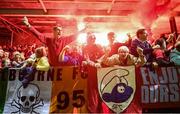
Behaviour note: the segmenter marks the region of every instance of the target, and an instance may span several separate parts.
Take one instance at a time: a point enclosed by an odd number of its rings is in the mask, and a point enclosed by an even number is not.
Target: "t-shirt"
[[[94,44],[90,45],[87,45],[83,47],[83,52],[84,56],[87,56],[90,60],[95,62],[104,54],[103,49],[100,45]]]

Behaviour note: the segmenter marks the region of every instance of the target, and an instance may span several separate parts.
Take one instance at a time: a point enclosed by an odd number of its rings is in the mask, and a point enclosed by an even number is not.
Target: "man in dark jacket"
[[[137,57],[138,57],[137,49],[138,47],[143,49],[143,53],[145,56],[147,61],[146,65],[148,66],[151,65],[151,64],[153,61],[154,60],[153,53],[152,53],[154,49],[159,48],[161,47],[159,45],[155,45],[153,48],[151,45],[147,40],[148,34],[146,30],[147,29],[138,29],[136,33],[137,38],[132,41],[130,50],[131,54]]]

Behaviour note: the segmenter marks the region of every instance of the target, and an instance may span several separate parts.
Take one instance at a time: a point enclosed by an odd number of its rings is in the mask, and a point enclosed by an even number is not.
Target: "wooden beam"
[[[47,10],[42,0],[39,0],[40,3],[42,7],[44,12],[47,13]]]
[[[115,2],[115,0],[112,0],[111,4],[107,11],[108,15],[110,13]]]
[[[43,3],[45,7],[46,5],[46,9],[73,9],[71,10],[75,9],[94,10],[107,10],[111,4],[111,2],[79,2],[81,3],[75,2],[46,2],[44,1]],[[8,2],[4,3],[0,2],[0,8],[5,9],[42,9],[42,8],[41,4],[32,2],[17,3],[15,2]],[[135,7],[139,4],[138,3],[126,2],[117,2],[113,5],[113,9],[118,10],[134,10],[138,7]],[[134,7],[129,7],[132,6]]]
[[[80,3],[85,2],[110,2],[113,0],[42,0],[45,2],[76,2]],[[14,2],[18,3],[27,2],[38,2],[35,0],[2,0],[0,1],[5,3],[6,2]],[[141,0],[115,0],[118,2],[138,2]]]
[[[4,16],[10,15],[10,14],[15,16],[18,15],[37,15],[35,16],[42,15],[48,15],[46,16],[51,15],[95,15],[97,16],[106,15],[108,16],[107,12],[107,8],[106,10],[86,10],[78,9],[70,10],[72,9],[60,10],[48,10],[46,14],[43,12],[45,11],[43,11],[39,9],[40,10],[24,9],[2,9],[1,7],[0,12],[0,14]],[[116,10],[112,10],[110,15],[121,16],[126,16],[132,13],[134,11],[130,10],[120,10],[122,11]]]

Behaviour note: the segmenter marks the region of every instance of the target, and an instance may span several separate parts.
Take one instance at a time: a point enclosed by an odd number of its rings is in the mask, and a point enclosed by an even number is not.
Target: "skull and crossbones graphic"
[[[28,85],[29,86],[25,88],[21,85],[18,90],[17,93],[17,95],[18,101],[14,100],[12,101],[11,106],[16,106],[14,107],[18,108],[18,110],[14,112],[11,113],[20,113],[18,114],[27,113],[31,113],[38,114],[38,112],[37,112],[33,109],[37,109],[36,108],[44,105],[43,100],[41,99],[39,99],[40,91],[39,87],[36,85],[31,83]]]

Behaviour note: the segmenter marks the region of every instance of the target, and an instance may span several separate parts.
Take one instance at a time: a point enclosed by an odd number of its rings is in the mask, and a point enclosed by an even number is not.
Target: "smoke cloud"
[[[131,15],[131,19],[132,23],[136,26],[136,24],[138,28],[142,27],[147,29],[150,30],[153,23],[157,20],[160,15],[162,15],[168,11],[168,7],[171,1],[172,0],[142,0],[142,2],[140,2],[137,6],[137,10]]]

